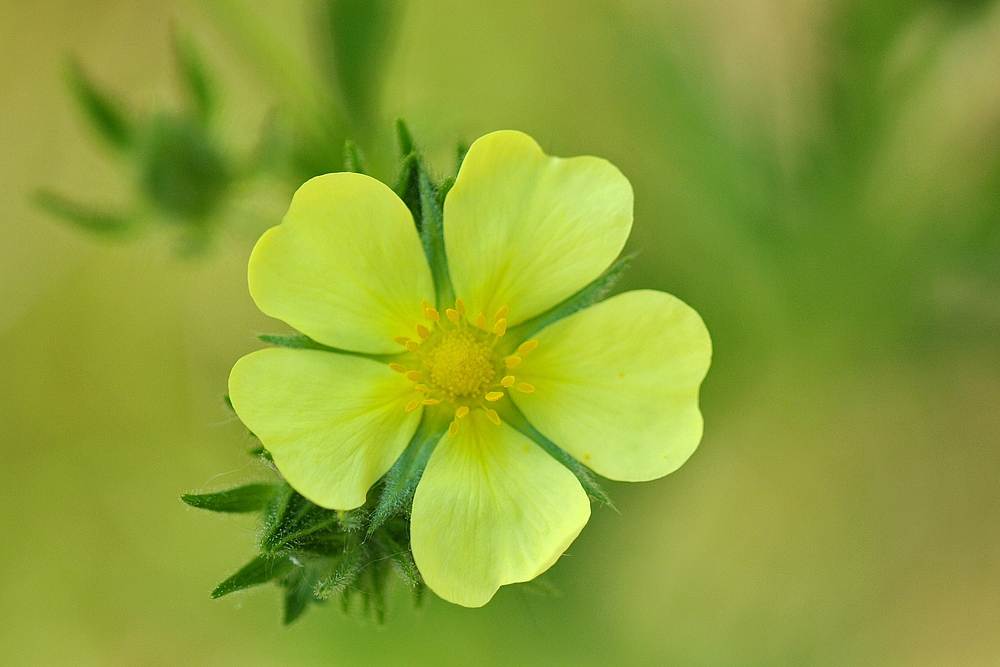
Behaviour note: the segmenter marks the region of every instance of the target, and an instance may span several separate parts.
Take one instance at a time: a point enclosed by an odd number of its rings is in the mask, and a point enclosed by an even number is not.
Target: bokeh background
[[[6,0],[0,11],[0,665],[88,666],[567,665],[980,667],[1000,660],[1000,5],[960,0],[553,0],[388,3],[354,55],[331,66],[315,37],[319,0],[242,3],[232,0]],[[232,362],[258,345],[252,333],[285,329],[257,312],[245,288],[245,264],[257,233],[278,221],[298,175],[336,166],[343,136],[355,136],[382,177],[392,178],[391,120],[402,115],[442,175],[453,170],[454,144],[500,127],[525,130],[556,155],[596,154],[618,164],[636,188],[636,218],[630,249],[642,251],[624,285],[667,289],[698,309],[714,335],[715,361],[703,389],[705,441],[676,474],[645,485],[607,484],[620,512],[602,508],[550,575],[559,597],[507,586],[482,610],[466,610],[432,598],[416,612],[401,595],[388,625],[379,627],[327,605],[282,628],[278,590],[268,586],[213,602],[207,593],[254,553],[254,521],[190,510],[178,495],[221,488],[265,475],[248,455],[249,439],[221,401]],[[95,80],[143,114],[184,109],[170,39],[178,26],[194,37],[219,86],[211,137],[235,155],[251,155],[278,107],[301,129],[299,172],[251,178],[231,187],[210,221],[211,239],[198,253],[178,252],[175,222],[152,215],[142,233],[116,240],[72,225],[31,203],[39,187],[112,209],[138,206],[129,160],[113,153],[87,123],[66,87],[66,56],[74,55]]]

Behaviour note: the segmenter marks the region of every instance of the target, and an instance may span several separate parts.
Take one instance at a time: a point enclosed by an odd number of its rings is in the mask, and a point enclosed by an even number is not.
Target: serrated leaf
[[[135,221],[130,217],[104,211],[97,210],[71,200],[63,196],[47,190],[41,190],[35,193],[33,200],[38,207],[51,214],[76,225],[88,231],[111,237],[121,237],[126,235],[135,228]]]
[[[220,492],[205,494],[186,494],[181,496],[182,501],[193,507],[217,512],[236,513],[256,512],[264,509],[275,495],[279,485],[267,483],[253,483]]]
[[[132,144],[134,131],[125,106],[110,94],[100,89],[88,76],[77,59],[72,58],[68,61],[67,72],[68,86],[86,116],[97,131],[109,144],[119,149],[126,149]]]
[[[288,573],[295,565],[285,556],[274,557],[266,556],[258,556],[248,563],[236,573],[224,581],[212,591],[211,597],[215,599],[240,590],[272,581]]]

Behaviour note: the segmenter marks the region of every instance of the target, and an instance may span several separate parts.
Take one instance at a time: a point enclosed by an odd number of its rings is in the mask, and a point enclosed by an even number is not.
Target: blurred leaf
[[[193,507],[218,512],[241,513],[260,511],[264,509],[277,492],[278,485],[268,483],[253,483],[219,492],[207,494],[184,494],[181,498],[185,503]]]
[[[204,60],[198,48],[190,34],[183,33],[175,27],[173,34],[173,45],[177,62],[182,81],[194,107],[202,119],[210,117],[217,104],[216,94]]]
[[[282,576],[291,570],[295,565],[285,556],[260,556],[253,559],[236,573],[227,579],[214,589],[211,594],[212,599],[218,598],[239,590],[269,582]]]
[[[68,62],[67,71],[68,87],[88,119],[101,136],[112,146],[121,150],[129,148],[132,144],[134,131],[125,106],[110,94],[103,91],[90,79],[77,59],[71,58]]]
[[[351,172],[365,174],[367,173],[364,160],[362,155],[360,149],[354,141],[346,141],[344,150],[345,156],[344,160],[345,170]]]
[[[135,223],[134,219],[117,214],[96,210],[73,201],[59,194],[46,190],[37,191],[33,198],[34,203],[42,209],[51,214],[61,218],[87,230],[108,236],[123,236],[134,229]]]

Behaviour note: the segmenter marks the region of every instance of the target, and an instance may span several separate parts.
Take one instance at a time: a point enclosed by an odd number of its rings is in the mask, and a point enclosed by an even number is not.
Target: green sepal
[[[276,484],[268,483],[253,483],[219,492],[206,494],[185,494],[181,496],[181,500],[190,506],[215,512],[236,513],[245,513],[263,510],[274,496],[279,488]]]
[[[204,120],[208,119],[216,108],[217,100],[212,79],[209,75],[205,62],[196,44],[190,35],[182,32],[174,25],[173,34],[173,47],[179,73],[183,84],[197,115]]]
[[[310,547],[316,548],[315,540],[308,540],[309,536],[338,522],[337,512],[324,509],[312,503],[289,488],[289,492],[277,495],[269,510],[260,542],[260,549],[266,553],[276,553],[284,549]]]
[[[576,477],[590,498],[601,503],[614,507],[610,498],[594,478],[593,474],[590,470],[571,455],[540,433],[534,427],[508,397],[494,404],[496,410],[503,421],[532,440],[550,455],[572,472]]]
[[[263,333],[256,336],[263,342],[276,346],[297,349],[312,349],[347,355],[364,357],[379,361],[388,361],[395,358],[399,354],[390,354],[382,355],[365,353],[331,347],[322,344],[301,333],[271,334]]]
[[[436,294],[437,308],[442,312],[456,301],[454,291],[451,281],[444,241],[443,212],[443,199],[439,199],[439,192],[428,173],[422,161],[418,161],[418,183],[420,199],[422,224],[419,229],[422,243],[431,271]]]
[[[428,410],[424,410],[421,422],[407,447],[384,477],[380,497],[368,525],[369,537],[390,517],[400,512],[410,505],[418,483],[433,451],[449,427],[450,420],[440,418]]]
[[[55,216],[72,223],[88,231],[111,237],[122,237],[134,230],[136,223],[131,217],[103,211],[96,210],[73,201],[59,194],[46,190],[39,190],[34,194],[33,199],[34,204],[43,210]]]
[[[262,555],[253,559],[237,572],[217,586],[211,593],[211,597],[215,599],[240,590],[269,582],[283,576],[295,566],[287,556],[272,556]]]
[[[508,330],[504,340],[508,347],[518,345],[551,324],[599,302],[606,298],[635,257],[635,254],[619,258],[600,276],[576,293],[545,312]]]
[[[405,158],[414,152],[414,144],[412,135],[405,120],[401,118],[397,118],[395,126],[398,147],[400,158]]]
[[[542,574],[532,580],[518,584],[518,589],[537,596],[544,597],[559,597],[562,593],[559,588],[554,585],[548,576]]]
[[[99,134],[113,147],[124,151],[132,145],[134,137],[134,130],[125,106],[110,94],[102,90],[90,79],[77,59],[70,57],[67,67],[67,81],[71,92],[84,113]]]
[[[356,173],[364,174],[368,173],[363,155],[358,145],[353,140],[346,140],[344,150],[344,165],[345,171]]]

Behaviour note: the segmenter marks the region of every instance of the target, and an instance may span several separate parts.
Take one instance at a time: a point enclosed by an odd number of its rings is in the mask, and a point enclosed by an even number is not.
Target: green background
[[[1000,666],[1000,8],[981,2],[718,0],[412,1],[401,16],[396,49],[385,69],[379,119],[362,133],[377,164],[388,164],[390,119],[403,115],[442,174],[452,170],[453,144],[501,127],[527,131],[554,155],[598,154],[620,166],[635,188],[635,226],[629,249],[643,251],[625,283],[674,292],[701,312],[713,336],[716,356],[701,396],[707,426],[702,446],[681,470],[652,484],[606,484],[620,512],[603,508],[550,573],[558,598],[505,587],[486,608],[469,611],[432,598],[416,612],[401,595],[388,625],[380,628],[329,606],[311,610],[289,629],[281,626],[277,589],[267,587],[212,602],[207,593],[253,554],[254,522],[188,509],[178,497],[264,476],[245,452],[251,443],[221,401],[233,361],[258,346],[252,333],[284,329],[257,312],[245,288],[245,265],[257,231],[230,221],[209,253],[179,259],[165,232],[113,244],[32,209],[29,194],[46,185],[91,202],[128,202],[130,186],[71,104],[60,73],[66,54],[75,52],[94,77],[142,109],[179,104],[170,50],[171,21],[193,28],[225,86],[219,133],[232,145],[247,147],[280,93],[252,69],[226,34],[224,1],[180,4],[135,0],[0,3],[0,665],[132,666],[461,665]],[[310,13],[301,3],[259,3],[249,10],[302,54]],[[289,193],[277,187],[268,202],[275,223]]]

